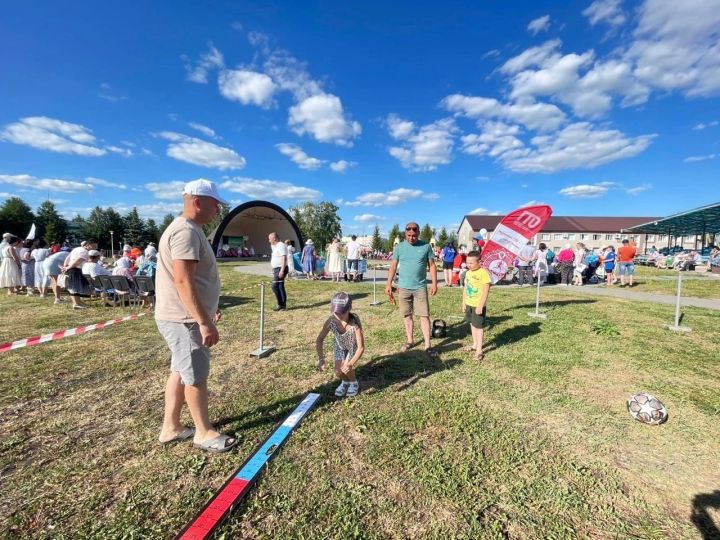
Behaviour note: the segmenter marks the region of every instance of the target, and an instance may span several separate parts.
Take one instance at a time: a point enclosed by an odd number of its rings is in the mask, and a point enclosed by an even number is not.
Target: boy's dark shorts
[[[486,314],[486,306],[483,308],[481,316],[476,313],[476,308],[471,306],[466,306],[465,316],[465,320],[470,323],[473,327],[478,329],[483,328],[485,322]]]

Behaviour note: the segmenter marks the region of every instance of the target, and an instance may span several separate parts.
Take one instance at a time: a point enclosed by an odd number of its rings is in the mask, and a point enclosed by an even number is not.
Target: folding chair
[[[155,287],[153,278],[149,276],[139,276],[135,275],[135,280],[138,290],[138,294],[141,298],[150,300],[152,305],[154,305],[155,293]]]
[[[113,284],[111,280],[111,276],[105,275],[98,275],[96,278],[105,294],[107,299],[111,301],[113,304],[117,304],[118,300],[118,295],[115,290]]]
[[[128,279],[124,276],[109,276],[114,290],[117,297],[121,299],[122,305],[124,308],[126,300],[132,309],[138,297]]]
[[[90,288],[90,294],[91,298],[96,297],[98,297],[100,290],[99,292],[96,288],[95,282],[91,275],[87,274],[83,274],[83,278],[85,279],[88,284]]]

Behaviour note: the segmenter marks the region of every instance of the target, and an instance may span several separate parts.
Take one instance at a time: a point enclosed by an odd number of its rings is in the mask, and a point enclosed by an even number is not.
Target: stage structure
[[[294,242],[296,250],[301,250],[303,245],[303,238],[298,226],[287,212],[279,206],[267,201],[249,201],[238,206],[230,211],[210,238],[214,253],[218,253],[219,248],[223,251],[233,247],[239,251],[245,248],[253,250],[256,257],[265,257],[271,255],[271,249],[267,239],[270,232],[277,232],[282,242],[289,239]]]

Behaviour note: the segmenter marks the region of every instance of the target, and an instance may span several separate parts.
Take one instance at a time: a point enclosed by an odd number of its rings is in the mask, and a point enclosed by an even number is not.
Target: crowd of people
[[[126,276],[131,287],[136,290],[135,275],[154,276],[157,263],[157,250],[154,243],[150,242],[144,251],[137,247],[125,245],[121,253],[105,259],[97,248],[97,242],[91,239],[80,242],[75,248],[68,241],[49,245],[42,239],[22,239],[10,233],[5,233],[0,244],[0,288],[6,289],[8,295],[19,295],[47,297],[50,289],[55,304],[62,304],[67,302],[62,292],[66,291],[73,309],[86,309],[83,299],[96,295],[104,297],[106,290],[95,287],[93,280],[97,277],[104,275]]]

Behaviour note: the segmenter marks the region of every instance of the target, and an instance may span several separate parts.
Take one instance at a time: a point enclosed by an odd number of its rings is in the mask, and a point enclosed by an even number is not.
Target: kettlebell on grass
[[[437,338],[444,338],[447,336],[447,332],[446,325],[445,321],[439,319],[435,319],[432,324],[432,337]]]

